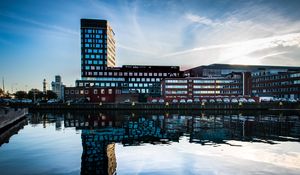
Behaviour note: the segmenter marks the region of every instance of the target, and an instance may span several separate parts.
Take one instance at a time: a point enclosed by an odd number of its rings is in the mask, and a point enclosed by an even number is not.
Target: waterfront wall
[[[300,109],[300,103],[246,103],[242,104],[236,103],[235,104],[229,103],[205,103],[207,104],[199,103],[194,103],[188,104],[190,103],[180,104],[181,103],[176,104],[160,103],[162,104],[156,103],[84,103],[80,104],[26,104],[28,105],[22,104],[15,104],[11,107],[27,107],[31,110],[74,110],[78,109],[83,110],[296,110]]]

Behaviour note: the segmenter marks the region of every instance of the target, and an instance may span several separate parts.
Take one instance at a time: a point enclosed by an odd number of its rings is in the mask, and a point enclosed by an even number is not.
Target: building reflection
[[[82,155],[81,174],[116,174],[116,165],[115,144],[121,144],[124,146],[137,146],[145,143],[156,144],[168,144],[171,142],[178,142],[183,135],[188,137],[191,143],[204,145],[227,144],[232,145],[232,140],[251,142],[261,142],[274,144],[278,141],[300,141],[300,120],[298,114],[282,113],[260,113],[232,111],[206,111],[205,113],[183,114],[166,113],[162,114],[151,112],[136,113],[126,112],[121,113],[109,111],[108,112],[86,113],[43,114],[32,114],[31,123],[43,123],[47,128],[47,123],[55,123],[56,128],[67,127],[74,127],[78,130],[81,130],[81,135],[83,151]]]

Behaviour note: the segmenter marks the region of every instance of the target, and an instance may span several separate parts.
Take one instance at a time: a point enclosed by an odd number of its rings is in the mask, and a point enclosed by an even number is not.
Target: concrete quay
[[[25,118],[26,114],[28,114],[28,109],[26,108],[16,108],[0,107],[0,134],[4,132],[11,127],[16,123],[24,118]]]

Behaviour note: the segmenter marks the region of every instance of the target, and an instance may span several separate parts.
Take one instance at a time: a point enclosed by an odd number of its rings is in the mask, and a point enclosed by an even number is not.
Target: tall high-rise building
[[[64,98],[64,86],[61,80],[61,76],[60,75],[56,75],[55,77],[55,81],[52,81],[51,85],[52,87],[52,91],[56,93],[58,98],[59,99],[63,100]]]
[[[112,29],[107,20],[85,19],[81,19],[81,76],[83,79],[91,77],[99,77],[99,72],[104,71],[109,67],[113,67],[116,65],[115,60],[115,44],[114,33]]]

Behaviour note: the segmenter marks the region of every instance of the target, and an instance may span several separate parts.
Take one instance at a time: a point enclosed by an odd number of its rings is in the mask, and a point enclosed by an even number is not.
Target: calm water
[[[149,112],[125,112],[121,113],[109,112],[100,112],[48,113],[34,113],[29,115],[27,121],[21,123],[17,134],[13,131],[8,143],[0,145],[0,174],[103,174],[209,174],[300,174],[300,114],[251,111],[240,112],[234,111],[207,111],[203,113],[198,111],[181,113]]]

